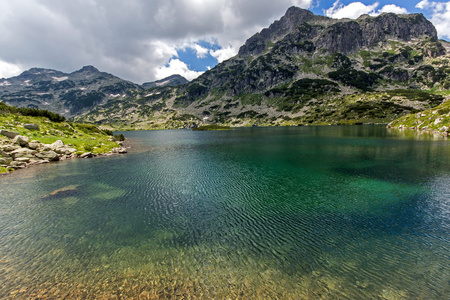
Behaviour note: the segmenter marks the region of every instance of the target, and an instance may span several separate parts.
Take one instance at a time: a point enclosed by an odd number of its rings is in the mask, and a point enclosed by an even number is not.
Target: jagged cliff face
[[[273,24],[269,28],[265,29],[251,37],[239,50],[239,56],[259,55],[268,48],[268,43],[298,44],[308,42],[316,50],[327,52],[340,52],[344,54],[352,54],[364,47],[372,47],[390,40],[399,40],[407,42],[414,38],[426,37],[437,40],[437,33],[433,25],[422,14],[398,15],[391,13],[385,13],[376,17],[371,17],[367,15],[362,16],[355,21],[347,19],[340,20],[332,19],[321,16],[315,16],[312,12],[295,7],[291,7],[283,18]]]
[[[335,124],[349,121],[358,122],[386,122],[409,112],[426,109],[440,104],[444,98],[419,91],[422,89],[447,89],[450,85],[450,71],[445,48],[438,39],[434,26],[421,14],[404,15],[384,14],[376,17],[362,16],[356,20],[344,19],[340,20],[314,15],[312,12],[292,6],[280,20],[248,39],[236,56],[220,64],[186,85],[175,89],[155,89],[152,93],[147,92],[129,100],[126,106],[120,105],[97,108],[83,120],[87,121],[106,122],[113,119],[125,119],[143,128],[160,127],[166,123],[168,127],[193,126],[204,123],[219,123],[238,126],[252,124],[274,125],[279,124]]]

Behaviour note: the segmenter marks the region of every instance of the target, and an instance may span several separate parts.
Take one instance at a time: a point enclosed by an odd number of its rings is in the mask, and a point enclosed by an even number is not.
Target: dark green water
[[[35,167],[0,178],[0,299],[52,298],[153,299],[160,298],[245,299],[448,299],[450,291],[450,145],[448,141],[399,136],[381,126],[358,126],[354,127],[253,128],[213,132],[172,131],[132,132],[125,133],[133,147],[128,155],[86,160],[75,160]]]

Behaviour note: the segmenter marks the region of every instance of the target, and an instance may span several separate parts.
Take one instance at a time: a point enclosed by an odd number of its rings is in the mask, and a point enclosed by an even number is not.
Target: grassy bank
[[[79,155],[90,151],[94,155],[99,154],[108,153],[119,146],[112,132],[108,130],[103,130],[94,125],[66,122],[62,117],[58,119],[55,115],[47,116],[44,114],[39,115],[38,110],[20,111],[14,110],[0,102],[0,130],[14,132],[26,137],[31,141],[38,141],[42,144],[48,145],[60,140],[68,147],[76,149],[75,155]],[[12,139],[0,134],[0,146],[12,143]],[[10,168],[4,165],[0,167],[0,173],[8,172]],[[27,124],[34,124],[34,129],[29,129],[25,128]],[[31,115],[23,115],[31,111]]]

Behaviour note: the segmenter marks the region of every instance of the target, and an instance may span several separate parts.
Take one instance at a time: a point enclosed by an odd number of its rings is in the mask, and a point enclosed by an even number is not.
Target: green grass
[[[96,154],[111,152],[110,151],[118,146],[115,141],[109,141],[113,137],[93,125],[62,122],[51,122],[47,117],[38,117],[17,115],[9,113],[2,113],[0,116],[0,129],[17,132],[21,135],[26,136],[31,140],[37,140],[45,144],[51,144],[61,139],[65,144],[77,149],[78,153],[88,151],[85,149],[93,149],[90,151]],[[23,124],[39,124],[39,131],[24,129]]]
[[[401,126],[408,128],[415,128],[419,127],[421,129],[425,127],[429,130],[439,131],[443,126],[450,127],[450,100],[436,107],[420,112],[407,115],[400,118],[390,123],[391,127],[397,128]]]

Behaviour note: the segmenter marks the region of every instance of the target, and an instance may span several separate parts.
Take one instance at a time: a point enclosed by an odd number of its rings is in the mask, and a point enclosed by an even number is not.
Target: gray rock
[[[127,149],[124,147],[120,147],[118,148],[114,148],[112,149],[112,153],[126,154],[127,153]]]
[[[39,150],[41,152],[48,151],[52,151],[52,150],[49,144],[41,144],[43,143],[39,144],[39,146],[37,150]]]
[[[9,166],[15,169],[20,169],[28,167],[26,166],[28,165],[24,162],[14,161],[10,163]]]
[[[23,147],[27,146],[29,142],[29,138],[25,136],[17,135],[17,137],[16,135],[12,141],[13,144],[17,144]]]
[[[37,152],[37,151],[26,148],[21,148],[11,152],[10,154],[13,158],[15,161],[17,158],[21,158],[25,157],[30,158],[34,158],[34,157]]]
[[[0,134],[5,136],[11,139],[12,139],[16,136],[20,134],[19,133],[5,130],[0,130]]]
[[[21,158],[16,158],[15,161],[28,163],[29,161],[30,163],[31,158],[27,157],[19,157]]]
[[[40,152],[35,154],[35,157],[45,160],[52,161],[59,161],[59,156],[56,152],[49,150],[51,151],[46,151]]]
[[[65,147],[61,147],[54,149],[55,152],[62,155],[69,155],[73,153],[77,152],[77,149],[64,146]]]
[[[24,127],[25,129],[32,130],[39,130],[39,125],[37,124],[25,124]]]
[[[53,151],[54,150],[58,148],[60,148],[65,146],[63,142],[64,141],[58,140],[57,141],[50,145],[50,147]]]
[[[90,152],[87,152],[82,154],[81,153],[80,158],[90,158],[94,156],[94,154]]]
[[[36,150],[40,147],[40,143],[38,141],[37,143],[33,141],[31,142],[29,142],[27,147],[30,149],[35,150]]]
[[[21,147],[17,145],[13,145],[9,144],[8,145],[4,145],[0,147],[3,151],[8,152],[10,152],[21,148]]]
[[[10,157],[9,153],[6,152],[0,149],[0,157]]]
[[[10,157],[2,157],[4,156],[0,157],[0,164],[3,165],[7,165],[13,161],[14,160]]]

